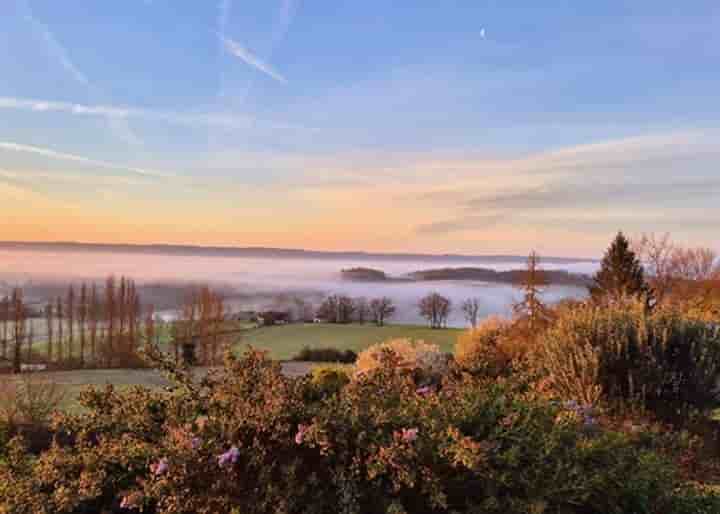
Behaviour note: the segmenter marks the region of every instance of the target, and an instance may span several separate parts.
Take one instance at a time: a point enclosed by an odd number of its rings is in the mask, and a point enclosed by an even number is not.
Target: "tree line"
[[[177,319],[165,324],[155,314],[153,306],[144,306],[134,281],[126,277],[109,276],[102,287],[95,283],[71,284],[64,295],[48,300],[39,308],[25,300],[23,289],[17,286],[6,296],[0,299],[0,359],[10,364],[14,373],[21,372],[23,364],[42,363],[62,368],[113,367],[140,367],[144,365],[140,352],[146,345],[166,342],[177,360],[184,359],[193,363],[211,365],[217,363],[228,336],[224,325],[226,310],[223,297],[206,286],[192,288],[186,294]]]

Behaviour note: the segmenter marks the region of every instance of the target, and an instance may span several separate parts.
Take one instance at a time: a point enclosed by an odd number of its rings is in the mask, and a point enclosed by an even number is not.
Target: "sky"
[[[545,255],[598,257],[616,232],[669,232],[681,243],[720,248],[716,222],[720,216],[720,4],[716,1],[466,1],[220,0],[206,1],[140,0],[108,1],[4,0],[0,5],[0,240],[192,244],[396,252],[522,254],[534,249]]]

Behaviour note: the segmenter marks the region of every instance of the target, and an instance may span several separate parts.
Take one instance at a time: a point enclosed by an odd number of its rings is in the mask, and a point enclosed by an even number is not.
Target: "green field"
[[[268,350],[271,358],[282,360],[292,359],[304,346],[315,348],[333,347],[342,350],[348,349],[358,352],[373,344],[395,338],[409,338],[439,345],[442,351],[452,352],[456,341],[463,330],[450,328],[434,330],[424,326],[410,325],[391,325],[380,327],[370,324],[337,325],[333,324],[292,324],[259,328],[245,332],[239,339],[235,346],[241,352],[248,344],[258,349]]]

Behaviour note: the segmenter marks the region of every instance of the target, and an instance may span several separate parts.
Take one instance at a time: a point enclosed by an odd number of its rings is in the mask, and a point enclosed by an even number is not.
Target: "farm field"
[[[92,369],[88,370],[57,371],[32,374],[31,378],[54,383],[63,393],[63,400],[60,406],[63,410],[72,411],[78,408],[78,394],[89,386],[102,387],[109,384],[120,390],[127,389],[137,385],[150,388],[159,388],[169,386],[169,382],[159,371],[152,369]],[[313,363],[299,362],[288,362],[282,364],[284,374],[291,377],[296,377],[304,375],[310,371],[314,365]],[[199,367],[194,369],[196,376],[201,376],[207,372],[209,368]],[[3,379],[14,380],[12,375],[4,375]]]
[[[435,330],[420,325],[388,325],[381,327],[371,324],[351,324],[347,325],[325,324],[291,324],[259,328],[243,332],[235,344],[236,351],[241,352],[249,345],[258,349],[267,350],[271,358],[279,360],[287,360],[292,358],[305,346],[316,348],[332,347],[341,350],[350,350],[358,352],[373,344],[395,338],[407,338],[437,344],[443,352],[452,352],[457,338],[465,330],[452,328]]]

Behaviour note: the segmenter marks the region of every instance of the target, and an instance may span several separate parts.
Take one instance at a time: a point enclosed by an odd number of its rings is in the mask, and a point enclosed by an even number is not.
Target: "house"
[[[258,323],[266,326],[287,324],[291,321],[291,317],[289,312],[285,311],[274,311],[271,310],[258,313],[256,318]]]

